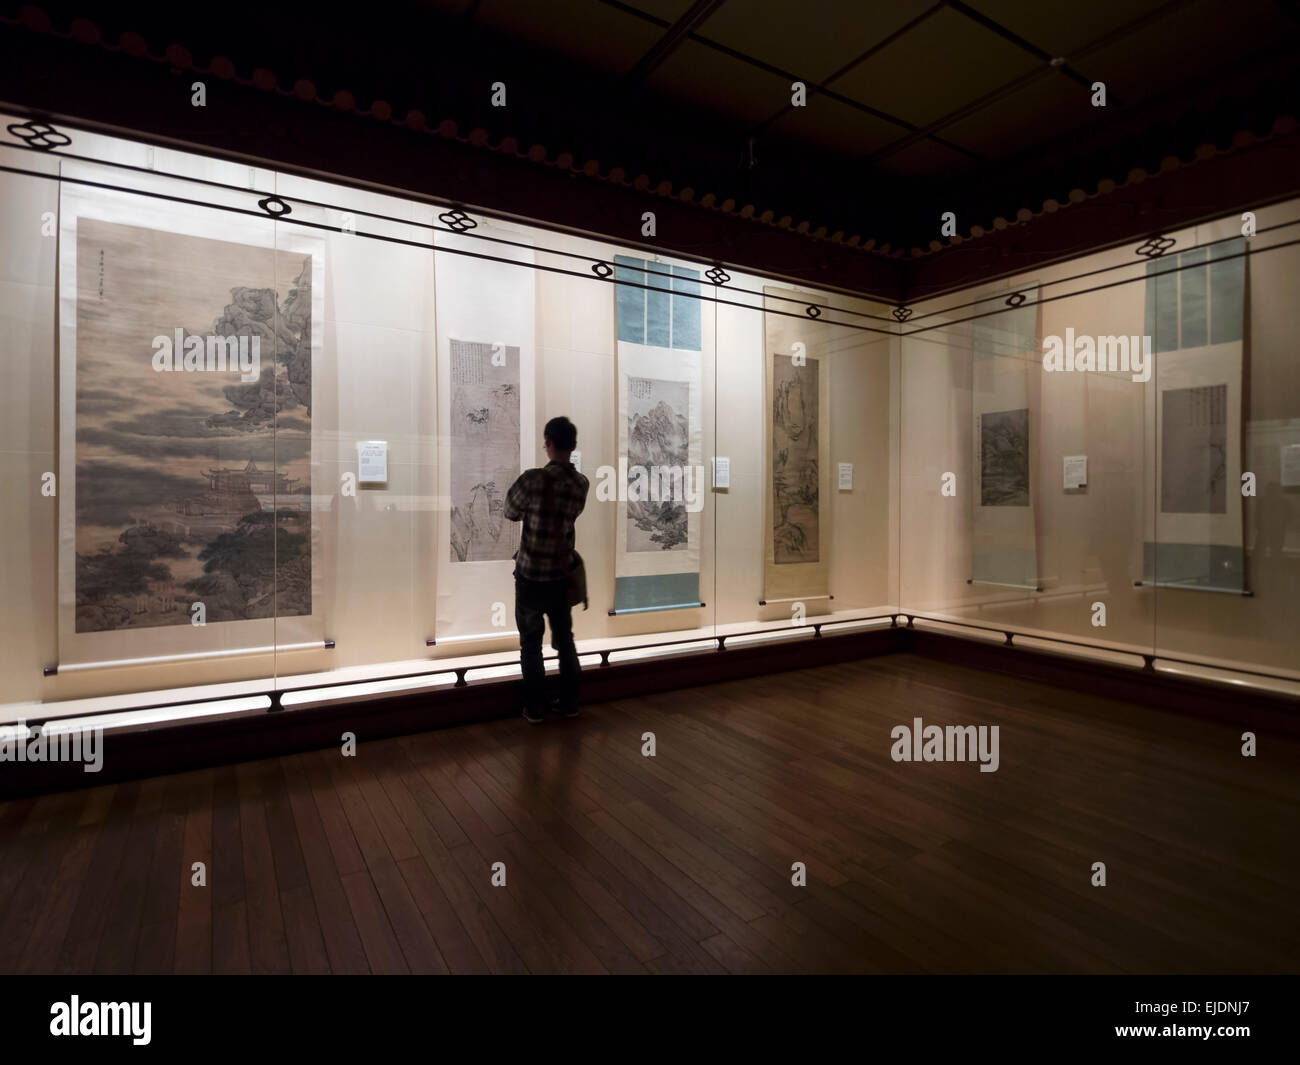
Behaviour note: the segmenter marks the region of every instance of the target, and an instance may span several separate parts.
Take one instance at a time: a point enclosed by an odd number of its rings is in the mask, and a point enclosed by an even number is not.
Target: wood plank
[[[254,974],[288,973],[292,970],[276,872],[276,861],[267,821],[268,772],[274,761],[243,763],[238,769],[239,818],[245,887],[244,898],[250,948],[250,968]]]
[[[395,863],[389,862],[371,871],[372,878],[410,971],[417,974],[446,974],[449,970],[424,920],[422,912],[409,891],[402,875]]]
[[[170,974],[174,971],[176,938],[181,890],[178,872],[185,865],[183,853],[186,815],[188,780],[179,774],[165,779],[151,866],[144,892],[140,932],[133,964],[135,973]]]
[[[42,796],[31,805],[18,830],[11,833],[5,852],[5,863],[12,859],[20,874],[0,916],[0,971],[11,972],[19,967],[30,939],[43,918],[49,920],[47,909],[50,883],[58,877],[66,846],[75,846],[76,822],[87,800],[86,794],[68,793]],[[73,893],[70,886],[64,896]]]
[[[365,861],[350,825],[339,794],[334,789],[330,765],[325,761],[330,755],[337,757],[337,752],[321,751],[300,755],[306,777],[310,785],[320,821],[339,876],[365,870]]]
[[[245,882],[237,780],[235,766],[219,768],[214,774],[212,820],[212,862],[208,872],[212,920],[212,973],[251,973],[248,924],[245,906]]]
[[[529,860],[544,863],[548,870],[547,880],[559,877],[590,909],[590,915],[581,911],[578,920],[587,921],[598,914],[600,922],[611,930],[640,963],[663,955],[666,946],[649,933],[634,915],[562,848],[552,841],[551,835],[561,817],[542,796],[527,793],[521,780],[495,758],[492,747],[480,742],[481,750],[462,747],[459,761],[487,795],[520,828],[516,834]],[[612,947],[609,956],[601,955],[604,963],[626,964]],[[515,786],[509,790],[501,784],[503,780],[512,782]],[[527,795],[528,805],[515,798]]]
[[[327,974],[332,971],[322,931],[320,918],[309,886],[305,884],[280,892],[280,904],[283,917],[291,971],[295,974]]]
[[[206,877],[210,878],[213,866],[213,816],[214,772],[208,768],[185,776],[185,816],[181,863],[177,873],[178,890],[177,923],[174,953],[174,972],[203,975],[212,971],[212,896],[210,884],[196,886],[194,864],[202,863]]]
[[[85,823],[85,808],[64,845],[48,847],[48,860],[58,856],[60,864],[51,882],[41,883],[42,873],[36,872],[31,882],[33,891],[44,898],[16,967],[19,972],[48,974],[56,971],[60,947],[66,937],[78,895],[95,853],[102,823]],[[23,902],[16,898],[14,904],[2,911],[10,918],[23,912]],[[0,935],[14,935],[12,946],[21,945],[22,932],[9,925]],[[102,795],[86,794],[86,808],[101,805]],[[91,789],[95,792],[107,791],[111,796],[113,789]],[[6,861],[12,851],[6,850]]]
[[[530,972],[539,973],[604,972],[604,968],[589,950],[582,949],[575,958],[566,947],[570,937],[561,933],[558,925],[549,925],[533,908],[535,900],[523,896],[519,890],[517,874],[512,881],[508,861],[506,865],[506,885],[492,885],[492,865],[505,859],[505,850],[495,846],[487,857],[472,843],[451,850],[451,856],[464,874],[467,883],[489,910]]]
[[[140,874],[125,869],[124,861],[127,844],[132,832],[137,802],[141,795],[142,783],[133,781],[118,786],[109,813],[99,834],[90,866],[85,875],[55,969],[61,973],[83,973],[91,971],[113,898],[121,896],[118,890],[121,880]]]
[[[916,656],[896,655],[589,706],[581,719],[531,728],[518,718],[359,744],[356,759],[330,750],[0,803],[0,972],[844,973],[1290,972],[1300,946],[1293,901],[1300,893],[1300,738],[1269,734],[1257,760],[1239,756],[1241,722],[1193,717]],[[918,715],[928,724],[998,724],[1003,762],[995,775],[968,764],[893,762],[890,729]],[[1091,886],[1091,862],[1107,862],[1108,886]],[[642,731],[658,736],[657,757],[641,757]],[[794,860],[807,863],[807,886],[789,883]],[[506,862],[507,886],[490,884],[492,862]],[[208,887],[190,883],[194,861],[207,864]]]
[[[407,888],[420,911],[449,972],[457,974],[474,973],[485,974],[493,971],[475,946],[474,938],[465,928],[436,878],[423,858],[418,856],[397,864]]]
[[[287,792],[312,896],[330,969],[334,973],[366,974],[370,968],[335,861],[335,851],[331,846],[309,776],[308,760],[302,756],[292,756],[281,761],[288,787]]]
[[[446,809],[433,795],[421,773],[410,760],[405,746],[394,746],[387,751],[382,780],[387,791],[421,853],[426,870],[436,884],[428,885],[411,858],[402,864],[404,875],[427,920],[453,972],[459,963],[474,968],[474,957],[467,955],[456,926],[473,942],[474,950],[492,972],[528,972],[527,967],[517,953],[510,940],[451,855],[433,821],[426,815],[432,803],[444,814]],[[431,914],[429,907],[438,904],[441,897],[452,911]]]
[[[510,870],[521,881],[518,885],[528,900],[530,908],[566,939],[567,946],[577,954],[587,951],[596,958],[604,969],[612,973],[644,973],[645,969],[615,932],[566,880],[516,832],[502,837]]]
[[[410,969],[396,938],[382,902],[369,872],[350,873],[342,877],[342,884],[372,972],[378,974],[396,974],[409,973]]]

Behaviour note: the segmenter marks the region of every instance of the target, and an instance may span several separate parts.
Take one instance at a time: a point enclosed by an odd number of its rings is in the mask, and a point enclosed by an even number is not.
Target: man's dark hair
[[[571,452],[576,448],[577,438],[577,429],[566,416],[559,416],[548,421],[544,429],[544,438],[549,439],[555,448],[563,452]]]

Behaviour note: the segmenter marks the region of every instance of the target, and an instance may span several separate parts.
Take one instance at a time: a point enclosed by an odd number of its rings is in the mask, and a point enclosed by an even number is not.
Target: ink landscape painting
[[[452,339],[449,345],[452,392],[450,439],[451,488],[450,533],[451,562],[503,561],[512,559],[519,546],[521,524],[504,519],[505,496],[521,469],[520,347]]]
[[[312,611],[311,472],[312,353],[312,256],[82,217],[76,231],[75,457],[75,632],[191,624],[199,603],[205,623],[300,615]]]
[[[1027,408],[980,414],[980,435],[981,505],[987,507],[1029,507],[1029,412]]]
[[[662,380],[644,377],[628,377],[628,436],[627,461],[630,480],[642,476],[639,471],[656,472],[653,481],[659,499],[637,499],[629,486],[627,509],[627,551],[632,552],[686,550],[688,542],[688,517],[682,479],[689,471],[689,412],[690,384],[686,381]]]
[[[799,366],[791,356],[777,354],[773,358],[772,459],[773,523],[773,550],[775,564],[816,563],[820,556],[819,442],[819,382],[820,360],[809,359]]]

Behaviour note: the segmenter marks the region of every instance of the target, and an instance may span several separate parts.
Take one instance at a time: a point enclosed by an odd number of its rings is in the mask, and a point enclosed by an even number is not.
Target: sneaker
[[[577,706],[565,706],[560,696],[552,696],[548,701],[549,709],[553,712],[567,718],[574,718],[580,715]]]
[[[541,724],[545,719],[545,713],[531,708],[525,708],[523,712],[524,719],[530,724]]]

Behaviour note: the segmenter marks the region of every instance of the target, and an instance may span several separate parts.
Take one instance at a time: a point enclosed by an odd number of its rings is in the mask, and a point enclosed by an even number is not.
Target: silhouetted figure
[[[516,622],[520,637],[526,720],[535,724],[544,720],[547,705],[542,645],[544,618],[550,622],[552,646],[560,658],[560,688],[556,709],[566,717],[576,716],[580,669],[573,633],[568,591],[569,575],[574,566],[575,520],[584,508],[590,483],[570,462],[577,438],[576,427],[565,416],[549,420],[543,432],[548,465],[523,472],[508,491],[505,502],[505,518],[523,523],[519,548],[515,556]]]

